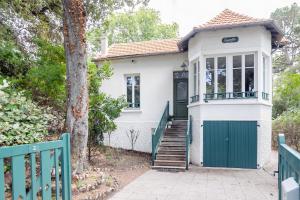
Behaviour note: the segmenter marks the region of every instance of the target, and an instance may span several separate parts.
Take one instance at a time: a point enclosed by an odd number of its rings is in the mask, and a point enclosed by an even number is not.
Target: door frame
[[[185,120],[189,119],[188,118],[188,114],[187,114],[186,118],[176,118],[175,111],[177,110],[175,109],[176,105],[175,100],[176,100],[176,96],[175,93],[176,95],[175,89],[176,91],[175,84],[175,80],[186,80],[187,82],[187,106],[189,103],[189,71],[187,70],[182,71],[178,70],[179,71],[173,71],[173,113],[174,119]],[[181,73],[183,77],[180,77],[176,78],[175,75],[177,73]],[[186,108],[188,112],[188,107],[186,107]]]

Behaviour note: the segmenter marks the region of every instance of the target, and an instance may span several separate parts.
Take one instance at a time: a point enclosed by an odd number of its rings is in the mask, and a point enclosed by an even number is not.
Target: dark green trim
[[[258,92],[254,91],[255,92],[237,92],[219,93],[210,93],[204,94],[204,101],[207,102],[209,100],[216,100],[233,99],[257,99],[258,97]]]
[[[204,166],[209,167],[219,167],[242,168],[246,168],[257,169],[257,121],[204,121],[204,130],[203,149],[204,151],[203,156]]]

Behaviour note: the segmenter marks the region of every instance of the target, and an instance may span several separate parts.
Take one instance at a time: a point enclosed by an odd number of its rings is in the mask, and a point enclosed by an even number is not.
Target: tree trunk
[[[88,95],[87,72],[87,64],[86,41],[85,35],[86,19],[86,15],[84,5],[82,0],[62,0],[64,13],[63,22],[64,45],[66,58],[67,92],[68,95],[67,100],[67,112],[66,127],[68,132],[71,133],[71,149],[75,173],[81,173],[84,169],[86,161],[86,157],[88,133]]]

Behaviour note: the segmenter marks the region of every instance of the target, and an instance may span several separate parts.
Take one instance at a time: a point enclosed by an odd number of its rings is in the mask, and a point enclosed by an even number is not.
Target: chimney
[[[106,55],[108,52],[108,39],[106,35],[103,35],[101,38],[101,55]]]

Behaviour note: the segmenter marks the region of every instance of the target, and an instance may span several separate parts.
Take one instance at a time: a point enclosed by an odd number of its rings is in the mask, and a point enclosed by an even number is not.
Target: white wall
[[[272,73],[268,73],[268,85],[270,97],[269,101],[263,100],[261,96],[263,76],[262,73],[262,55],[268,57],[268,72],[272,72],[271,57],[271,34],[263,27],[251,27],[237,28],[214,31],[201,32],[194,36],[189,42],[188,58],[190,62],[196,59],[200,59],[200,98],[199,102],[189,104],[189,112],[195,120],[193,124],[193,133],[194,139],[191,150],[191,161],[195,164],[202,165],[203,159],[203,129],[202,125],[204,120],[237,120],[242,121],[253,120],[257,121],[260,126],[258,129],[258,164],[262,166],[270,154],[271,150],[271,125],[272,101],[271,97]],[[203,99],[203,94],[206,93],[206,68],[205,57],[219,55],[228,55],[244,53],[251,53],[256,54],[255,67],[256,89],[259,95],[258,99],[211,100],[206,103]],[[223,37],[238,37],[239,41],[235,43],[222,43]],[[232,79],[227,80],[227,89],[231,90],[232,88]],[[227,76],[231,75],[230,62],[227,69]],[[190,86],[192,86],[191,81],[191,73],[190,76]]]
[[[111,137],[111,146],[127,149],[131,148],[129,140],[126,133],[128,130],[132,128],[139,131],[140,135],[137,141],[135,150],[146,152],[151,152],[151,129],[156,128],[161,116],[167,102],[170,101],[170,113],[173,114],[173,71],[183,70],[180,67],[187,58],[187,53],[179,53],[174,54],[155,56],[142,57],[130,59],[111,60],[114,74],[109,80],[104,81],[100,90],[114,97],[117,97],[122,95],[126,95],[126,88],[125,75],[132,74],[140,74],[140,98],[141,108],[138,110],[124,110],[116,121],[118,127]],[[108,139],[106,134],[105,137],[105,144],[108,144]]]

